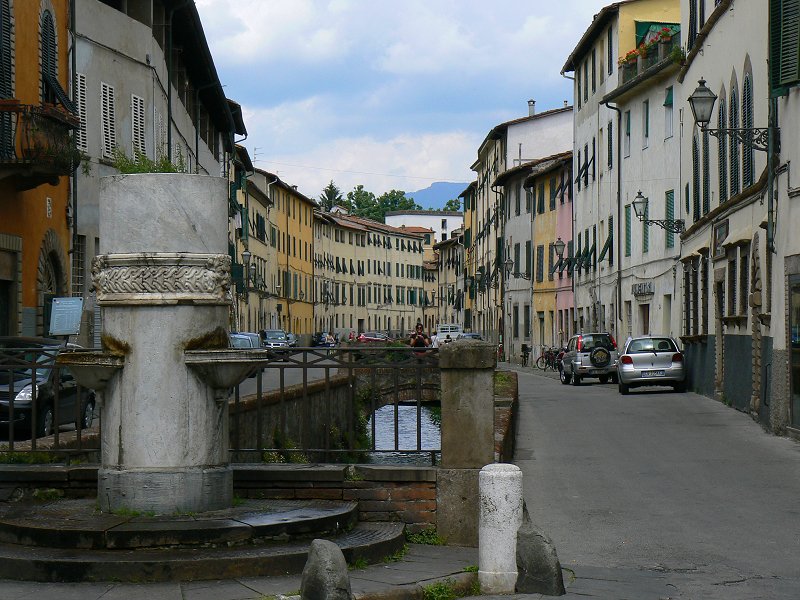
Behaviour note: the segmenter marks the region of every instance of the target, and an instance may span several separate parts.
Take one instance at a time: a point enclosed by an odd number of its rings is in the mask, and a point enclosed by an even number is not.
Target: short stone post
[[[494,461],[494,372],[496,365],[496,348],[493,344],[471,340],[459,340],[440,347],[441,391],[442,418],[441,423],[441,466],[437,474],[437,532],[450,544],[476,547],[478,543],[478,474],[483,466]]]
[[[518,466],[510,464],[490,464],[481,469],[479,476],[480,500],[478,577],[483,594],[507,594],[514,593],[518,574],[516,556],[517,533],[522,522],[523,508],[522,473]]]

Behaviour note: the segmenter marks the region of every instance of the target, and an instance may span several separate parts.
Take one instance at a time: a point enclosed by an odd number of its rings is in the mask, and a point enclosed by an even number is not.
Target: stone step
[[[109,549],[50,548],[0,543],[0,579],[8,579],[47,582],[78,582],[97,581],[142,582],[207,580],[257,576],[274,576],[300,573],[306,563],[310,539],[282,543],[274,541],[263,545],[251,545],[208,547]],[[324,537],[340,546],[349,563],[362,558],[368,562],[377,562],[403,548],[405,542],[402,523],[359,523],[347,533]]]
[[[348,530],[358,522],[357,503],[316,500],[246,500],[231,508],[194,515],[150,516],[145,515],[100,513],[95,509],[95,500],[77,499],[37,503],[0,503],[0,542],[19,545],[69,549],[126,549],[172,547],[251,545],[277,540],[282,541],[300,537],[336,535]]]

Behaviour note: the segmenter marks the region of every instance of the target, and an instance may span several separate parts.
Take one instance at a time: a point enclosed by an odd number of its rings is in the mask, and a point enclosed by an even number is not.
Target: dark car
[[[584,378],[598,378],[601,383],[606,383],[610,380],[617,383],[617,368],[618,352],[616,343],[613,337],[607,332],[600,333],[585,333],[573,336],[569,341],[559,363],[560,379],[563,384],[579,385]]]
[[[32,436],[41,437],[51,435],[57,426],[71,424],[83,429],[90,427],[94,418],[95,396],[93,391],[79,386],[67,367],[56,367],[55,360],[59,352],[75,345],[68,345],[62,340],[44,338],[0,337],[0,436],[7,436],[10,424],[20,436]]]

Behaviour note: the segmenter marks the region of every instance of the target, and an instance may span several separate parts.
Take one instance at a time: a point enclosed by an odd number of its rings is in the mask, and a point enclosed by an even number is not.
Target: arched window
[[[739,142],[732,136],[730,148],[730,192],[731,196],[737,195],[740,191],[740,153]],[[734,129],[739,128],[738,99],[737,88],[733,88],[730,93],[729,104],[729,128]]]
[[[720,135],[718,139],[718,163],[719,185],[719,199],[720,203],[724,203],[728,197],[727,146],[727,139],[724,135]],[[720,100],[718,112],[718,120],[717,125],[719,129],[726,129],[726,107],[725,96],[724,92],[720,94]]]
[[[55,28],[52,14],[49,10],[45,10],[42,16],[40,36],[42,64],[42,97],[43,101],[54,103],[56,99],[53,95],[48,79],[51,78],[57,81],[57,50],[56,43]]]
[[[10,0],[0,0],[0,98],[13,98],[14,94],[13,75],[12,39],[13,35],[10,5]],[[15,153],[12,118],[10,113],[4,111],[0,116],[0,158],[6,158],[13,157]]]
[[[694,136],[692,146],[692,208],[693,220],[696,222],[700,217],[700,172],[699,145],[697,136]]]
[[[742,92],[742,129],[752,129],[754,126],[753,109],[753,100],[751,75],[749,73],[745,75]],[[752,146],[746,142],[742,148],[742,175],[744,188],[748,187],[754,183],[754,154]],[[752,143],[752,133],[745,137]]]

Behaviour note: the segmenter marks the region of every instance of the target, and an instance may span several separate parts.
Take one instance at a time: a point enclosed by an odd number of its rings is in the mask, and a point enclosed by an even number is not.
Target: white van
[[[463,328],[460,324],[450,323],[448,324],[438,324],[436,328],[436,337],[439,345],[453,341],[455,341],[462,332],[463,334]]]

